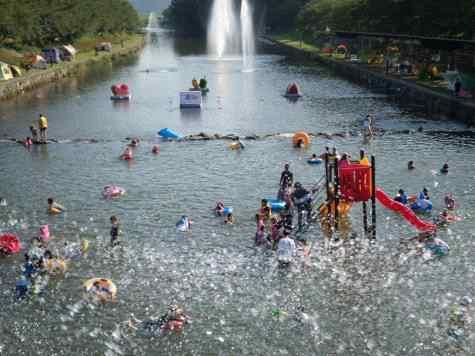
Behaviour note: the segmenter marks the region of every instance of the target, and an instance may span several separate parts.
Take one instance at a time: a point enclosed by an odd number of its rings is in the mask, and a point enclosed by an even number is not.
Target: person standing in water
[[[120,228],[120,224],[118,218],[115,216],[111,216],[110,220],[111,224],[111,228],[110,233],[111,238],[110,243],[112,247],[118,246],[120,243],[119,238],[120,232],[121,234]]]
[[[280,182],[280,186],[286,188],[293,185],[293,174],[289,169],[289,164],[285,164],[284,169],[284,170],[281,174]]]
[[[38,122],[40,133],[40,142],[43,143],[47,143],[47,134],[48,124],[48,120],[46,116],[40,113]]]
[[[374,121],[373,117],[369,114],[368,114],[363,122],[363,126],[364,136],[367,136],[372,137],[374,133],[373,132],[373,123]]]

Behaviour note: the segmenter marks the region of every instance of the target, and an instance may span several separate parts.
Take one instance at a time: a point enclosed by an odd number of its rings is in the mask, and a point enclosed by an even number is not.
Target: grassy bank
[[[82,73],[92,67],[95,63],[104,62],[112,62],[122,58],[134,55],[142,49],[145,43],[143,35],[138,34],[115,39],[113,45],[112,52],[95,52],[95,43],[114,39],[106,37],[96,38],[84,38],[76,43],[78,49],[80,50],[73,61],[58,63],[60,64],[50,65],[46,70],[32,69],[24,72],[22,76],[6,81],[0,81],[0,100],[11,98],[42,85],[61,80],[68,77],[73,77]]]
[[[320,48],[312,44],[305,40],[301,34],[297,32],[291,32],[289,33],[285,33],[268,36],[273,40],[280,43],[296,48],[304,50],[308,52],[315,53],[320,53]]]
[[[134,47],[140,44],[143,40],[144,36],[140,34],[118,34],[114,35],[94,36],[84,36],[72,44],[79,51],[73,61],[81,61],[96,56],[95,47],[98,43],[105,42],[110,42],[113,46],[113,52],[118,49],[125,48]],[[33,54],[41,54],[41,48],[26,47],[19,50],[15,50],[7,48],[0,47],[0,61],[10,64],[18,66],[23,69],[25,76],[31,71],[26,71],[27,62],[24,57]],[[66,63],[61,63],[50,67],[56,67],[68,64]],[[98,55],[106,55],[108,54],[101,53]]]

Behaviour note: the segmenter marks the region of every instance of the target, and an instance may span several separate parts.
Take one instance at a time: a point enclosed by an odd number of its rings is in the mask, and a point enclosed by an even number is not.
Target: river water
[[[5,140],[0,143],[1,195],[9,204],[0,208],[0,230],[18,233],[26,248],[41,224],[50,223],[56,248],[66,241],[90,240],[90,254],[72,263],[65,277],[52,279],[43,294],[16,303],[13,286],[21,273],[22,256],[0,259],[0,329],[0,354],[11,355],[142,355],[419,355],[474,354],[474,325],[467,327],[471,333],[461,350],[447,342],[446,332],[449,306],[465,295],[475,295],[473,254],[474,246],[475,173],[473,132],[452,120],[437,121],[394,105],[386,98],[334,76],[324,68],[293,63],[272,54],[260,53],[253,72],[242,73],[242,62],[231,60],[219,62],[208,59],[193,41],[174,40],[168,33],[157,33],[138,58],[120,67],[100,66],[88,75],[63,83],[49,85],[0,106],[0,134],[2,138],[28,136],[28,127],[41,111],[49,117],[49,136],[62,142],[28,149]],[[288,270],[279,269],[272,252],[254,247],[255,222],[253,218],[261,198],[275,195],[282,165],[289,161],[296,178],[308,187],[324,174],[321,167],[309,166],[305,161],[312,152],[319,153],[328,145],[356,154],[362,146],[377,157],[377,184],[392,195],[400,188],[415,194],[425,187],[429,188],[435,207],[434,215],[443,208],[443,196],[451,191],[456,197],[463,220],[439,231],[439,237],[451,245],[449,256],[426,263],[400,243],[417,234],[403,219],[378,205],[377,242],[370,244],[364,239],[332,241],[325,239],[318,226],[312,226],[306,235],[312,244],[311,255]],[[327,133],[358,132],[366,112],[375,113],[377,127],[388,132],[366,143],[358,134],[332,139],[316,138],[308,151],[296,151],[285,136],[246,142],[245,151],[230,151],[225,141],[163,143],[158,157],[150,152],[158,130],[166,126],[185,134],[202,132],[240,135],[286,133],[302,130]],[[143,339],[123,326],[132,313],[140,319],[163,313],[171,302],[181,304],[194,321],[182,334]],[[119,290],[116,304],[92,305],[82,302],[82,282],[95,276],[113,279]],[[178,92],[189,87],[192,77],[207,76],[211,90],[201,111],[179,111]],[[237,223],[227,227],[211,213],[215,202],[221,199],[234,207]],[[109,101],[109,87],[118,81],[129,84],[134,99],[129,103],[114,104]],[[118,215],[124,231],[123,248],[109,249],[109,216]],[[138,136],[143,140],[131,165],[118,160],[128,137]],[[298,80],[306,96],[294,104],[281,97],[286,84]],[[100,197],[103,185],[118,184],[128,191],[120,200],[106,201]],[[46,214],[46,199],[51,195],[68,208],[64,216],[51,217]],[[191,234],[176,234],[175,223],[183,213],[195,221]],[[362,236],[361,208],[356,205],[351,214],[351,231]],[[446,177],[436,173],[447,160],[451,171]],[[406,170],[407,160],[414,160],[417,168],[413,173]],[[424,127],[425,132],[397,133]]]

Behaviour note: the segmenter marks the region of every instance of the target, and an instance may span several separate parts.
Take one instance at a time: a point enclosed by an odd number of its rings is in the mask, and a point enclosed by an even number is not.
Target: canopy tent
[[[77,50],[71,45],[63,45],[61,49],[61,59],[64,60],[70,61],[71,60],[76,56],[77,52]]]

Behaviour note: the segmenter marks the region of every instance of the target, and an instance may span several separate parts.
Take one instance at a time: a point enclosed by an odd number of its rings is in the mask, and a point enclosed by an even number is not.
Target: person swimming
[[[55,214],[64,212],[66,210],[63,206],[56,202],[55,202],[53,198],[48,198],[47,202],[48,204],[48,212],[51,214]]]
[[[402,204],[406,205],[408,202],[408,197],[404,191],[405,190],[400,189],[399,188],[398,193],[394,199],[396,201]]]
[[[122,160],[132,160],[133,156],[133,155],[132,151],[130,147],[126,147],[125,151],[123,153],[120,157]]]
[[[232,213],[231,212],[227,214],[224,221],[225,224],[232,225],[235,223],[235,219]]]
[[[156,146],[155,144],[152,148],[152,153],[155,154],[159,154],[160,152],[160,148],[158,144]]]
[[[176,227],[179,232],[186,232],[191,231],[191,229],[192,221],[185,215],[184,214],[176,224]]]
[[[132,313],[131,318],[128,322],[129,327],[148,337],[160,336],[164,332],[169,331],[173,331],[178,333],[182,331],[185,325],[191,323],[191,318],[184,313],[183,309],[175,305],[171,305],[168,309],[167,313],[159,317],[153,317],[144,321],[138,320]]]
[[[414,160],[413,162],[412,160],[408,162],[408,170],[413,170],[415,169]]]
[[[441,169],[440,172],[442,174],[448,174],[449,172],[449,167],[448,163],[445,163]]]
[[[219,201],[218,201],[214,209],[216,215],[219,216],[223,216],[225,207],[223,202]]]
[[[450,210],[454,210],[456,205],[456,203],[455,199],[454,199],[452,194],[447,194],[444,199],[444,201],[446,208]]]

